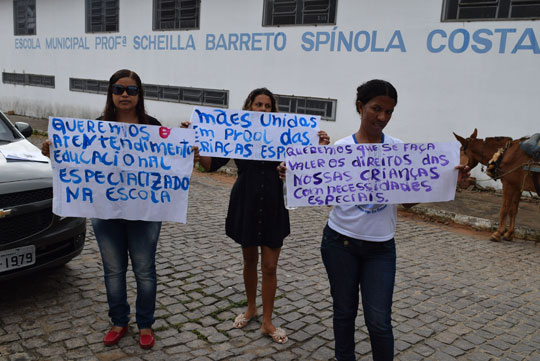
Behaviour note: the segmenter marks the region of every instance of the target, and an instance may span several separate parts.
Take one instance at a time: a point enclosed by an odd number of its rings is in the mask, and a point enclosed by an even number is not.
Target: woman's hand
[[[190,123],[191,125],[190,121],[183,121],[180,123],[180,127],[183,128],[189,128]]]
[[[457,166],[456,165],[455,169],[458,169],[459,173],[458,174],[458,178],[457,183],[460,188],[467,188],[467,187],[473,183],[470,183],[474,180],[470,177],[470,168],[467,164],[462,164]]]
[[[282,181],[285,181],[286,175],[286,167],[285,162],[281,162],[277,167],[277,171],[279,176]]]
[[[330,138],[326,132],[321,130],[318,133],[319,141],[319,145],[326,145],[330,144]]]
[[[53,143],[48,139],[42,143],[41,150],[41,152],[44,156],[49,157],[50,157],[50,145]]]

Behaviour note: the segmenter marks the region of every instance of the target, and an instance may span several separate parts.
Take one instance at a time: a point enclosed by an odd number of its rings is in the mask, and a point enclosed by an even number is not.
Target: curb
[[[458,214],[453,212],[425,207],[426,206],[417,205],[409,209],[399,208],[403,211],[420,215],[424,215],[453,222],[457,224],[466,225],[478,230],[491,231],[495,231],[498,227],[498,222],[483,218]],[[540,242],[540,230],[536,230],[526,226],[520,226],[516,225],[514,234],[516,238],[538,242]]]

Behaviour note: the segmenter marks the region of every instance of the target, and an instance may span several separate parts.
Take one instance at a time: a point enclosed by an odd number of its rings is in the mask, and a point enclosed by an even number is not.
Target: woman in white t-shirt
[[[391,322],[391,309],[396,267],[396,255],[394,237],[397,214],[397,205],[391,204],[334,206],[331,212],[328,223],[323,232],[321,251],[323,260],[330,282],[334,314],[333,321],[335,341],[335,355],[338,360],[355,360],[355,345],[354,341],[355,323],[359,302],[359,290],[362,296],[363,311],[370,338],[374,360],[393,360],[394,341]],[[401,143],[401,140],[385,135],[383,130],[390,120],[397,102],[397,91],[390,83],[382,80],[371,80],[358,87],[357,92],[356,108],[361,118],[360,128],[355,134],[339,140],[335,144],[382,143]]]
[[[396,267],[396,253],[394,237],[397,215],[397,204],[360,204],[352,205],[334,206],[330,214],[328,223],[323,232],[321,247],[322,258],[329,278],[334,312],[333,321],[335,341],[335,355],[338,361],[355,360],[355,344],[354,340],[355,324],[359,303],[359,293],[361,294],[364,317],[370,338],[374,361],[392,360],[394,355],[394,340],[391,321],[391,309]],[[356,107],[361,119],[360,127],[357,132],[338,141],[334,144],[386,143],[393,144],[403,142],[382,132],[390,120],[397,102],[397,91],[389,82],[382,80],[370,80],[357,88]],[[458,166],[460,179],[469,176],[467,166]],[[284,178],[285,168],[283,163],[279,168],[280,173]]]

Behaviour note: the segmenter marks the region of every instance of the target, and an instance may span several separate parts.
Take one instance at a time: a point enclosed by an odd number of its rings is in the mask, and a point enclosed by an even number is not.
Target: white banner
[[[193,153],[192,148],[195,138],[194,130],[189,129],[173,128],[136,124],[67,118],[50,117],[48,130],[51,141],[50,157],[53,168],[53,211],[56,215],[110,219],[186,222],[189,184],[193,166]]]
[[[195,129],[201,155],[238,159],[269,160],[277,161],[285,159],[285,149],[290,146],[304,146],[318,143],[318,136],[320,116],[294,114],[259,112],[203,107],[195,107],[191,116],[191,126]]]
[[[287,149],[286,163],[287,169],[286,176],[287,198],[288,205],[292,207],[305,206],[353,204],[392,204],[448,201],[454,199],[458,172],[455,168],[459,163],[459,142],[449,142],[447,143],[425,143],[417,144],[409,143],[387,144],[351,144],[328,146],[295,147]]]

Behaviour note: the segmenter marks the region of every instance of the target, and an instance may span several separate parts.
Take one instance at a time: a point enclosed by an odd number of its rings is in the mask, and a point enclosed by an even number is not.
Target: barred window
[[[294,25],[334,24],[335,24],[337,0],[264,0],[263,26]]]
[[[295,96],[285,95],[280,95],[276,94],[279,110],[279,112],[286,113],[293,113],[315,115],[321,116],[321,119],[329,121],[335,121],[335,115],[337,103],[337,100]]]
[[[86,33],[112,32],[119,32],[119,0],[85,0],[86,11],[85,9],[86,17]]]
[[[87,92],[92,93],[107,94],[108,85],[108,81],[104,80],[87,79],[75,78],[70,78],[69,82],[70,90],[72,91]]]
[[[36,35],[36,0],[13,0],[14,29],[14,35]]]
[[[442,21],[465,20],[494,20],[540,19],[540,0],[445,0],[443,3],[443,12]]]
[[[153,0],[153,30],[171,30],[194,29],[199,29],[200,15],[200,0]]]
[[[143,84],[144,90],[144,98],[147,100],[153,100],[201,105],[223,107],[228,107],[228,90],[222,90],[198,88],[185,87],[165,85],[147,84]],[[108,87],[108,81],[102,80],[74,78],[70,78],[70,90],[75,91],[93,93],[106,94]]]
[[[55,88],[55,76],[37,74],[19,73],[14,73],[2,72],[2,82],[8,84],[35,86],[42,87]]]
[[[12,84],[19,84],[24,85],[25,83],[25,74],[17,73],[9,73],[3,72],[2,75],[2,79],[3,83]]]
[[[33,74],[28,74],[28,85],[35,86],[51,87],[54,88],[55,86],[54,80],[54,76],[39,75]]]
[[[228,107],[229,98],[228,95],[228,90],[222,90],[199,88],[173,86],[169,86],[150,84],[145,84],[145,99],[183,103],[198,105],[214,106],[221,107]]]

